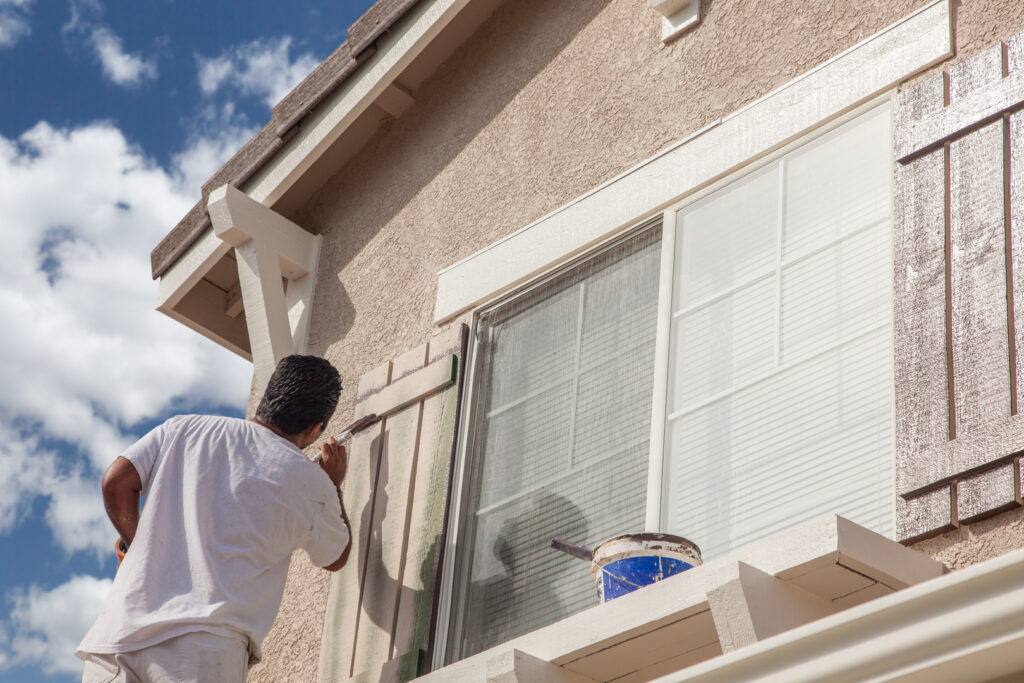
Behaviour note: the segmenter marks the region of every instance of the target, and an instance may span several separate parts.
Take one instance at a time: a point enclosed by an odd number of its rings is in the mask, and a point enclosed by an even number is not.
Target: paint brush
[[[372,413],[357,420],[343,430],[334,437],[336,442],[340,444],[347,440],[356,433],[376,423],[381,419],[378,415]]]
[[[357,420],[337,434],[334,438],[337,444],[341,444],[351,438],[354,434],[367,428],[380,421],[381,417],[372,413]],[[318,463],[322,460],[322,456],[319,452],[313,459],[313,462]]]

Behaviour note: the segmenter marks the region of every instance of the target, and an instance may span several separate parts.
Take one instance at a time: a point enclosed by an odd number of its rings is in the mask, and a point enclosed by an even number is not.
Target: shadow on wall
[[[323,262],[331,265],[320,284],[342,290],[337,274],[434,179],[462,152],[537,74],[543,70],[611,0],[587,0],[551,2],[544,0],[518,0],[502,3],[463,45],[412,93],[416,103],[399,119],[386,121],[366,146],[316,192],[295,220],[329,239],[337,231],[339,238],[326,240]],[[350,330],[354,312],[345,293],[333,290],[329,296],[318,297],[321,305],[347,304],[329,313],[334,326],[331,337]],[[410,216],[409,230],[430,234],[442,229],[447,217],[437,212],[423,212],[428,215]],[[420,255],[396,237],[387,244],[395,265],[421,260]],[[496,156],[487,160],[496,171],[494,177],[497,184],[503,158]],[[373,263],[369,267],[384,270],[388,264]],[[388,281],[383,272],[378,281]]]
[[[390,458],[381,435],[372,440],[370,451],[372,460],[368,472],[372,494],[358,516],[358,528],[363,532],[364,546],[358,549],[358,575],[360,579],[360,618],[354,633],[349,676],[364,673],[352,670],[357,656],[356,649],[366,644],[361,634],[367,626],[363,621],[366,617],[382,632],[389,635],[390,661],[384,665],[385,670],[394,668],[387,680],[409,680],[422,668],[431,646],[430,621],[439,570],[437,552],[438,540],[436,536],[428,543],[422,538],[421,557],[406,557],[410,547],[410,522],[407,506],[399,508],[390,504],[388,489]],[[403,557],[393,577],[383,558],[383,547],[401,543]],[[384,521],[394,530],[396,520],[387,518],[389,513],[399,510],[406,514],[401,526],[402,538],[385,538]],[[420,588],[405,585],[400,577],[409,573],[403,571],[407,560],[420,563],[418,576]],[[417,654],[411,663],[404,656],[410,653],[395,651],[404,644],[397,642],[396,637],[399,630],[412,634],[411,648]],[[411,604],[416,624],[398,623],[400,612],[408,615]],[[372,576],[372,590],[367,591],[368,576]],[[374,511],[386,511],[380,515]]]

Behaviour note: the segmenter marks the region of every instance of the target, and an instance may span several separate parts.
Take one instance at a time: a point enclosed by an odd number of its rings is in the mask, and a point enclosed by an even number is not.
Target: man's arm
[[[339,558],[333,563],[323,568],[329,571],[334,572],[339,570],[347,563],[352,545],[351,535],[352,531],[342,498],[340,487],[338,490],[339,502],[341,505],[341,516],[346,525],[349,529],[350,537],[346,546]]]
[[[135,536],[140,516],[139,505],[142,483],[138,473],[133,464],[124,457],[118,457],[108,468],[103,477],[101,485],[105,508],[110,520],[126,545],[130,546]]]
[[[323,569],[334,572],[342,568],[347,562],[352,546],[351,538],[352,528],[347,515],[342,497],[341,488],[347,468],[347,455],[345,447],[337,443],[334,438],[329,438],[321,447],[321,458],[319,462],[320,467],[325,471],[337,489],[342,518],[349,530],[349,541],[337,560]]]

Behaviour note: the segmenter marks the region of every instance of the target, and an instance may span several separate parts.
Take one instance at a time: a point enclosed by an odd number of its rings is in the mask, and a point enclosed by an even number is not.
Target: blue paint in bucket
[[[624,558],[608,563],[601,568],[602,572],[601,598],[603,602],[616,598],[645,586],[690,569],[693,565],[678,559],[651,555]]]
[[[601,602],[606,602],[683,572],[702,564],[700,551],[696,544],[682,537],[661,533],[648,532],[615,537],[600,544],[593,552],[591,572],[596,582]]]

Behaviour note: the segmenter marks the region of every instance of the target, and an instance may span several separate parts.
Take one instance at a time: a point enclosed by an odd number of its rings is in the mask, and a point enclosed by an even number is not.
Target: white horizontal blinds
[[[553,536],[590,546],[612,536],[642,529],[644,521],[661,230],[650,229],[504,305],[483,314],[478,323],[475,380],[470,429],[468,512],[459,538],[462,549],[456,620],[458,649],[452,657],[464,657],[587,608],[598,602],[588,564],[549,548]]]
[[[665,491],[667,530],[694,540],[709,558],[817,516],[834,512],[890,536],[892,531],[891,170],[890,115],[887,105],[866,114],[678,212],[668,402]]]

